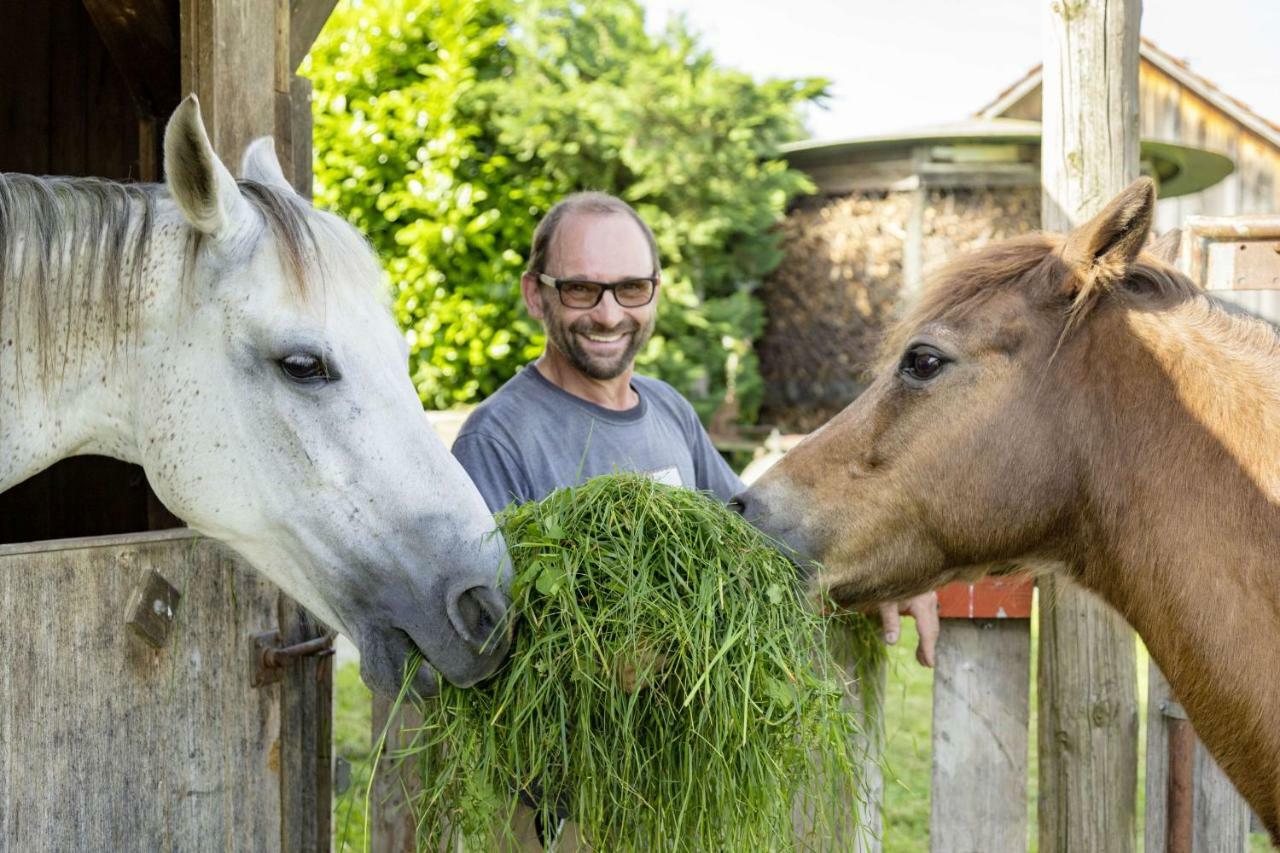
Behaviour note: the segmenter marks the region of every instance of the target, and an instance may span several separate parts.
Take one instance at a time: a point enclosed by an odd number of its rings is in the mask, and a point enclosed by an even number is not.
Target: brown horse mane
[[[1033,233],[994,243],[948,262],[929,276],[918,300],[908,307],[884,335],[875,368],[898,362],[913,332],[944,317],[960,318],[979,310],[994,296],[1013,290],[1032,291],[1048,304],[1060,303],[1063,321],[1061,339],[1071,334],[1109,294],[1164,305],[1194,301],[1202,302],[1210,315],[1241,326],[1235,330],[1257,345],[1259,334],[1274,346],[1280,343],[1275,330],[1265,322],[1232,316],[1190,279],[1152,255],[1142,253],[1117,283],[1110,285],[1096,281],[1081,282],[1060,255],[1065,241],[1061,235]]]

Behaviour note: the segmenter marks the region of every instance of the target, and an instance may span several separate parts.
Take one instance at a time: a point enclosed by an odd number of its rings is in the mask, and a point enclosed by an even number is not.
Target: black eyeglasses
[[[642,307],[652,301],[657,288],[658,276],[628,279],[611,283],[574,279],[558,279],[545,273],[540,273],[536,276],[541,283],[556,288],[563,306],[575,309],[590,309],[598,305],[606,291],[612,291],[615,299],[620,306],[628,308]]]

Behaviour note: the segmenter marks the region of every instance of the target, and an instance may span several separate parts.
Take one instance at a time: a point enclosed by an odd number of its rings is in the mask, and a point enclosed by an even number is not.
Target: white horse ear
[[[185,217],[194,228],[216,238],[225,236],[235,230],[247,207],[234,178],[214,152],[202,119],[197,98],[194,94],[187,96],[176,109],[166,127],[164,145],[166,183],[170,193]]]
[[[275,151],[273,137],[265,136],[252,141],[244,152],[241,164],[241,177],[284,191],[293,192],[293,188],[284,175]]]
[[[1148,177],[1141,177],[1124,189],[1095,217],[1073,230],[1068,236],[1061,251],[1062,258],[1072,270],[1074,282],[1070,287],[1076,290],[1087,290],[1097,286],[1107,287],[1120,281],[1146,244],[1155,212],[1156,194],[1154,181]]]

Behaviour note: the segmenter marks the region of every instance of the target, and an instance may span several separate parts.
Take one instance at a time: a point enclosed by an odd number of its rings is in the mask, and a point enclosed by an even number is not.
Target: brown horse
[[[1185,277],[1142,252],[1156,199],[1153,184],[1144,178],[1129,186],[1095,218],[1063,238],[1035,235],[1002,242],[957,260],[938,277],[889,340],[888,356],[865,394],[793,450],[738,501],[746,517],[821,563],[814,585],[848,605],[900,599],[982,571],[974,565],[1009,561],[1054,567],[1108,601],[1136,628],[1186,708],[1200,737],[1277,840],[1280,828],[1280,339],[1266,323],[1227,314]]]

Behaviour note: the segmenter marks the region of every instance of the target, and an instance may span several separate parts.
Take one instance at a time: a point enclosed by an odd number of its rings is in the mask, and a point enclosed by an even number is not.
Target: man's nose
[[[614,292],[610,290],[602,294],[600,301],[592,313],[593,318],[598,325],[605,328],[611,328],[619,324],[625,318],[625,311],[617,301]]]

